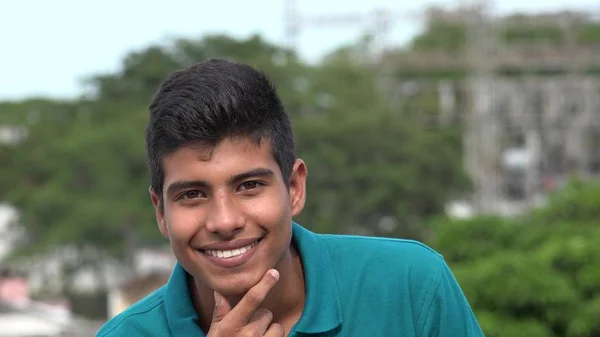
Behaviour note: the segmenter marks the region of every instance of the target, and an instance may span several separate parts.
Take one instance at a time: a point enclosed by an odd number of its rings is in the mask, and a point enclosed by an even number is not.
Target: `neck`
[[[269,293],[261,307],[271,311],[273,314],[273,321],[282,325],[285,329],[287,334],[295,323],[299,320],[304,306],[305,298],[305,293],[304,274],[300,257],[293,243],[291,243],[288,252],[276,267],[280,274],[279,280],[275,286]],[[195,308],[200,320],[200,325],[205,332],[209,330],[212,319],[212,314],[214,310],[214,303],[213,290],[209,288],[206,283],[195,281],[190,283],[191,288],[190,290]],[[241,297],[237,298],[227,298],[233,304],[238,303]]]

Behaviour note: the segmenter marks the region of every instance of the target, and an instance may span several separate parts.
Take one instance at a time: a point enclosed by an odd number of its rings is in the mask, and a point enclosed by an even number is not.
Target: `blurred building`
[[[19,236],[18,232],[15,228],[11,226],[16,219],[17,214],[15,209],[8,205],[0,204],[0,261],[6,257],[13,248],[14,245]]]
[[[138,276],[136,276],[124,282],[109,289],[108,294],[108,318],[112,318],[125,310],[133,304],[142,299],[154,291],[166,284],[170,276],[170,272],[166,270],[157,270]]]
[[[4,144],[13,145],[18,143],[24,139],[27,135],[27,130],[23,127],[17,127],[6,125],[0,125],[0,143]]]
[[[82,321],[74,319],[71,313],[69,305],[66,301],[40,302],[31,299],[28,279],[25,274],[12,268],[0,268],[0,337],[22,337],[29,336],[33,337],[52,336],[60,337],[73,336],[92,336],[97,328],[97,324]]]
[[[461,214],[495,213],[514,215],[540,204],[550,190],[560,187],[567,177],[574,174],[587,178],[600,174],[600,151],[594,151],[600,144],[600,105],[598,98],[600,91],[600,35],[600,24],[597,13],[569,11],[521,15],[497,16],[490,11],[490,1],[483,0],[450,9],[434,6],[422,11],[378,10],[367,13],[350,13],[338,12],[309,15],[299,12],[297,0],[286,0],[285,33],[291,48],[295,48],[300,31],[307,28],[325,28],[337,26],[354,26],[368,24],[366,28],[374,37],[375,52],[358,51],[355,60],[373,65],[380,76],[378,88],[395,108],[401,110],[412,100],[420,99],[424,95],[437,97],[440,113],[421,115],[425,126],[457,124],[464,129],[465,165],[474,183],[474,193],[468,202],[470,212],[454,202],[447,207]],[[432,35],[422,37],[411,48],[393,50],[386,43],[390,27],[400,21],[420,21]]]
[[[474,183],[474,194],[470,201],[470,210],[463,204],[452,203],[449,208],[457,214],[496,213],[514,215],[541,204],[549,191],[558,188],[572,175],[588,178],[600,176],[600,151],[596,151],[600,143],[600,71],[600,24],[595,13],[565,12],[534,15],[492,16],[485,4],[480,7],[471,7],[454,10],[435,8],[428,11],[427,20],[432,29],[445,30],[447,40],[455,39],[453,43],[442,47],[427,47],[396,51],[387,55],[396,65],[396,87],[387,90],[395,90],[405,101],[415,96],[437,92],[439,112],[434,121],[426,120],[427,125],[457,125],[464,129],[465,165]],[[408,95],[404,89],[409,84],[414,89]],[[590,37],[590,31],[599,36]]]
[[[70,280],[61,272],[66,254],[50,254],[20,265],[25,272],[11,268],[0,269],[0,337],[39,336],[93,336],[104,320],[97,322],[80,319],[71,313],[71,303],[65,298],[52,297],[52,294],[58,294],[67,281],[73,294],[105,294],[107,312],[103,314],[107,318],[113,317],[166,283],[176,262],[175,258],[168,246],[163,249],[139,249],[135,255],[133,268],[124,266],[112,260],[107,260],[101,274],[97,268],[82,268]],[[48,299],[43,302],[32,300],[32,294],[49,293]],[[83,330],[84,334],[74,333]]]

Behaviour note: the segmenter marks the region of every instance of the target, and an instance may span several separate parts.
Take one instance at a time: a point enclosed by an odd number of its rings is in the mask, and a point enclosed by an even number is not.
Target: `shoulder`
[[[134,304],[118,315],[106,322],[97,333],[95,337],[118,337],[122,336],[133,337],[139,335],[146,335],[151,331],[156,332],[161,330],[161,326],[166,329],[166,320],[164,312],[164,287],[161,287],[146,297]]]
[[[342,306],[351,311],[386,313],[382,317],[389,321],[399,319],[404,322],[411,322],[417,335],[428,336],[437,331],[444,335],[461,336],[483,336],[471,309],[455,277],[441,254],[425,244],[417,241],[401,239],[342,235],[319,235],[330,256],[340,294],[351,294],[341,298]]]
[[[417,241],[391,238],[335,235],[322,235],[322,239],[330,254],[331,262],[339,285],[342,291],[368,294],[381,293],[400,302],[408,299],[413,311],[421,311],[434,294],[446,270],[446,265],[443,256],[425,244]]]
[[[433,249],[425,244],[418,241],[403,239],[346,235],[319,235],[330,253],[333,261],[344,261],[356,265],[357,262],[367,263],[376,267],[385,267],[388,274],[390,271],[405,272],[410,272],[413,277],[422,277],[433,276],[440,273],[444,263],[443,256]]]
[[[372,310],[378,310],[384,307],[385,311],[392,312],[398,315],[403,315],[405,321],[412,321],[416,326],[420,325],[438,291],[441,282],[449,271],[442,255],[424,243],[412,240],[376,237],[333,235],[321,235],[322,240],[329,251],[331,260],[338,284],[340,293],[350,293],[362,298],[361,304],[362,308],[372,306]]]

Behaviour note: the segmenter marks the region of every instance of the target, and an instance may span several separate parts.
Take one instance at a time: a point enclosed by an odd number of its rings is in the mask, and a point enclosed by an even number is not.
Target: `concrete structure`
[[[166,271],[156,271],[147,273],[147,274],[135,277],[109,290],[108,295],[108,312],[107,316],[111,318],[117,315],[155,290],[166,284],[170,276],[170,271],[164,270]]]
[[[594,150],[600,143],[600,76],[588,74],[590,69],[600,69],[600,45],[582,43],[577,36],[579,28],[598,19],[597,13],[568,11],[530,15],[496,16],[491,11],[491,1],[481,0],[469,2],[450,10],[435,7],[420,11],[381,10],[368,13],[326,13],[308,16],[301,13],[296,0],[286,0],[285,31],[290,47],[294,48],[301,29],[365,25],[365,29],[376,37],[375,53],[366,59],[380,75],[379,88],[394,108],[401,110],[408,100],[423,94],[437,94],[440,108],[437,120],[432,121],[430,115],[423,116],[425,127],[457,123],[464,128],[465,165],[476,187],[471,199],[475,213],[506,213],[519,212],[539,203],[549,188],[557,187],[570,174],[575,173],[584,177],[594,176],[600,172],[600,152]],[[453,50],[430,49],[392,50],[385,39],[390,27],[396,20],[425,22],[442,22],[462,26],[466,32],[464,48]],[[540,28],[552,30],[554,40],[513,39],[509,45],[501,34]],[[517,152],[521,159],[517,165],[514,159]],[[428,74],[427,79],[414,74]]]
[[[69,337],[93,336],[103,322],[93,322],[82,320],[72,316],[68,302],[58,300],[51,302],[36,302],[31,299],[30,294],[43,290],[47,292],[58,291],[65,277],[60,272],[47,274],[48,270],[60,267],[64,255],[58,254],[54,256],[46,256],[44,260],[38,260],[36,265],[22,265],[23,270],[29,270],[28,275],[11,269],[0,270],[0,337],[43,336]],[[86,292],[107,291],[108,317],[113,317],[134,303],[166,283],[176,262],[175,258],[168,247],[163,249],[141,249],[135,255],[135,267],[132,273],[122,273],[123,267],[112,261],[105,262],[113,268],[104,268],[104,280],[99,282],[96,278],[100,275],[97,270],[81,270],[76,276],[74,284],[77,291]],[[123,275],[134,275],[127,278]]]
[[[132,277],[123,280],[117,284],[111,285],[108,289],[107,299],[108,303],[108,317],[113,317],[166,283],[176,263],[176,259],[169,247],[162,249],[148,249],[140,250],[136,255],[135,259],[136,271]]]
[[[0,301],[0,337],[93,337],[100,327],[103,322],[92,322],[73,318],[69,312],[58,307],[32,302],[26,305],[16,305],[12,303]]]
[[[12,207],[8,205],[4,204],[0,204],[0,261],[4,259],[9,253],[13,248],[15,242],[19,237],[19,232],[15,228],[11,226],[17,218],[17,214],[16,210]]]
[[[570,175],[574,174],[587,178],[600,175],[600,153],[596,150],[600,143],[600,76],[588,70],[600,68],[600,45],[586,44],[576,41],[577,29],[587,23],[595,22],[594,13],[562,12],[529,16],[493,17],[486,1],[480,1],[480,5],[454,11],[436,9],[429,11],[429,20],[459,24],[465,26],[467,42],[464,48],[455,51],[437,50],[412,51],[392,54],[398,65],[398,72],[408,69],[413,73],[427,73],[431,79],[410,78],[405,81],[418,82],[422,90],[437,90],[440,108],[439,121],[435,125],[455,123],[464,129],[465,165],[474,183],[474,193],[471,199],[475,213],[515,214],[540,204],[549,190],[556,188]],[[530,41],[506,43],[500,37],[500,32],[513,27],[534,29],[541,26],[552,27],[561,37],[559,42]],[[451,78],[446,78],[448,72],[456,74]]]
[[[51,336],[65,336],[64,333],[70,330],[74,321],[68,303],[59,301],[52,303],[44,303],[33,301],[30,296],[30,289],[28,279],[24,274],[13,269],[3,268],[0,272],[0,337]]]

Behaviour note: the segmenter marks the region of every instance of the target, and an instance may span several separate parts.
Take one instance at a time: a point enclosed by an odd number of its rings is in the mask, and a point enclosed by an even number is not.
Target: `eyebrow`
[[[265,177],[269,177],[274,176],[274,172],[272,170],[265,168],[257,168],[246,172],[231,176],[228,181],[229,182],[227,183],[231,185],[250,178]]]
[[[232,176],[228,179],[227,184],[232,185],[238,183],[242,181],[250,178],[265,177],[269,177],[274,176],[275,173],[271,170],[266,168],[257,168],[238,174]],[[179,180],[181,181],[176,181],[170,184],[167,189],[167,195],[173,194],[176,191],[191,188],[210,188],[211,184],[205,180]]]

